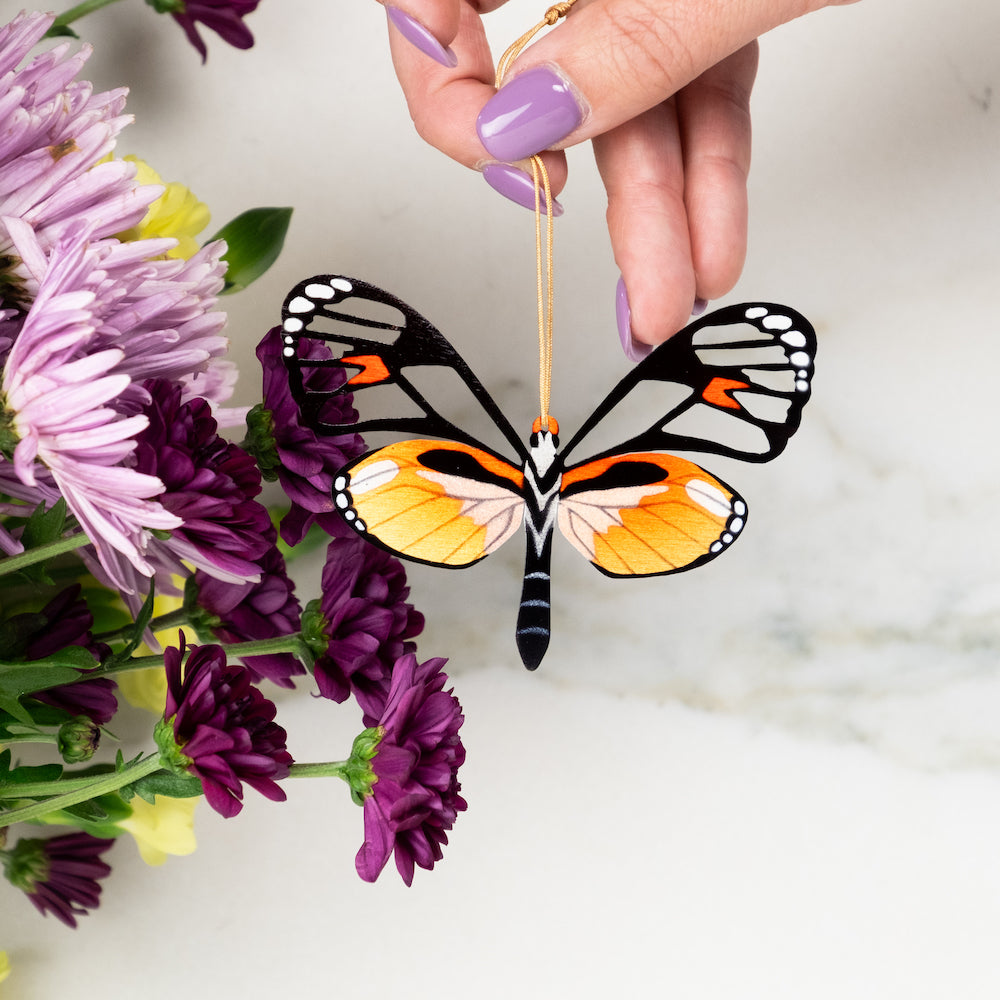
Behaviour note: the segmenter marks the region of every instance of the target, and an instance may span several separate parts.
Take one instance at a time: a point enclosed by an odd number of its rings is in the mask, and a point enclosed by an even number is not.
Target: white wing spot
[[[317,300],[327,300],[333,298],[335,294],[334,290],[330,285],[315,283],[311,283],[304,288],[305,294],[311,298]]]
[[[314,302],[302,296],[297,296],[288,303],[287,308],[289,312],[298,313],[313,312],[315,308]]]
[[[340,474],[334,481],[334,488],[338,491],[342,491],[346,489],[348,481],[346,476]]]
[[[809,384],[807,380],[803,379],[796,380],[795,386],[796,390],[802,392],[809,390]]]
[[[353,287],[350,281],[342,277],[336,277],[330,283],[333,289],[347,293],[352,292]]]
[[[283,324],[283,329],[288,333],[295,333],[299,332],[303,329],[304,325],[303,321],[298,318],[290,317],[285,320]]]
[[[763,320],[762,325],[765,329],[786,330],[793,324],[791,318],[787,316],[775,314],[767,317]]]
[[[389,482],[398,475],[400,468],[396,463],[390,460],[380,460],[367,466],[357,474],[352,476],[350,482],[351,491],[355,496],[363,494],[380,487]]]
[[[758,319],[767,315],[769,311],[764,307],[761,306],[757,307],[752,307],[746,310],[745,314],[746,318],[751,320]]]
[[[740,517],[744,517],[747,511],[746,504],[741,500],[737,500],[733,503],[732,508],[733,512]]]
[[[716,516],[727,516],[731,511],[730,504],[723,492],[716,487],[704,481],[692,479],[685,486],[686,493],[692,501]]]
[[[800,351],[796,351],[789,356],[789,361],[792,366],[796,368],[808,368],[811,362],[811,359],[807,352]]]
[[[734,533],[738,533],[742,528],[744,523],[743,519],[739,517],[735,517],[729,522],[728,528]]]
[[[780,340],[787,345],[791,347],[800,348],[805,347],[806,343],[806,337],[801,331],[795,330],[791,330],[781,335]]]

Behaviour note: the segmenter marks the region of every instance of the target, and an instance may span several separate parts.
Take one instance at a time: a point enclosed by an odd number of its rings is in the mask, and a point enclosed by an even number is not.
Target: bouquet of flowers
[[[432,869],[463,802],[456,774],[464,759],[461,709],[437,658],[418,661],[414,639],[423,629],[399,561],[342,529],[330,495],[334,472],[364,448],[358,434],[321,439],[298,421],[275,328],[256,349],[263,371],[262,402],[248,411],[228,406],[237,373],[228,359],[219,294],[245,287],[277,257],[290,211],[264,208],[245,213],[200,247],[195,237],[208,222],[207,208],[180,184],[163,184],[149,165],[113,152],[126,123],[124,90],[98,93],[78,76],[90,50],[66,42],[40,47],[45,33],[66,34],[75,15],[111,0],[92,0],[62,18],[24,11],[0,29],[0,657],[0,857],[6,877],[40,910],[70,925],[98,903],[111,845],[128,833],[150,864],[193,850],[192,811],[200,797],[226,818],[239,814],[247,784],[270,800],[284,800],[283,782],[293,777],[337,776],[364,811],[364,840],[355,862],[361,878],[374,881],[392,856],[407,885],[417,866]],[[288,688],[310,674],[322,698],[358,704],[362,731],[345,759],[319,763],[295,762],[262,682]],[[241,19],[258,0],[158,1],[152,5],[174,15],[204,57],[197,20],[243,48],[253,42]],[[301,607],[285,559],[319,536],[328,545],[320,598]],[[118,713],[149,710],[149,744],[133,756],[114,744]],[[272,512],[261,503],[262,480],[278,482],[287,501]],[[316,368],[310,389],[335,389],[345,377],[333,369]],[[337,396],[331,420],[352,420],[350,396]],[[45,835],[53,825],[72,832]]]

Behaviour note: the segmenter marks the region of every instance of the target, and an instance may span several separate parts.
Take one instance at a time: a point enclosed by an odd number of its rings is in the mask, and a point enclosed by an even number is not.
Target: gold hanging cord
[[[541,156],[536,154],[530,157],[535,194],[535,229],[538,327],[539,343],[539,395],[540,405],[539,426],[543,429],[550,429],[549,409],[551,393],[553,306],[553,227],[552,196],[549,178]],[[576,0],[565,0],[549,7],[541,21],[514,42],[503,54],[497,64],[495,85],[499,90],[511,65],[539,31],[555,24],[570,11]],[[546,232],[543,255],[542,223],[542,199],[544,195]]]

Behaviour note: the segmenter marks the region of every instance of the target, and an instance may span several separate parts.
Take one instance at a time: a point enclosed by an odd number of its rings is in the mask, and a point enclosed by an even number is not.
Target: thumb
[[[602,134],[659,104],[713,66],[771,28],[826,5],[825,0],[579,0],[562,23],[526,49],[513,65],[509,81],[485,105],[476,123],[481,141],[494,158],[507,161],[519,160],[547,148],[570,146]]]

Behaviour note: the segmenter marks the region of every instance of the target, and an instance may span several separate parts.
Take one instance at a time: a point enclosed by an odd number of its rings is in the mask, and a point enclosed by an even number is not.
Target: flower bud
[[[89,718],[81,715],[70,720],[61,726],[57,734],[57,746],[60,754],[65,762],[70,764],[81,763],[91,759],[100,743],[100,727]]]

